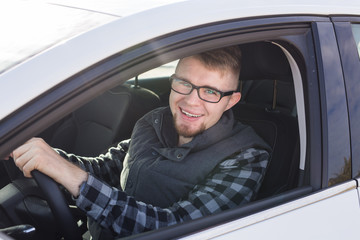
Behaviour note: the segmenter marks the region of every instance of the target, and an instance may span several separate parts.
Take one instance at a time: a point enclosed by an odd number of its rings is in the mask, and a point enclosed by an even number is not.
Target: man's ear
[[[236,92],[232,94],[229,101],[225,111],[231,108],[240,101],[241,97],[241,93],[240,92]]]

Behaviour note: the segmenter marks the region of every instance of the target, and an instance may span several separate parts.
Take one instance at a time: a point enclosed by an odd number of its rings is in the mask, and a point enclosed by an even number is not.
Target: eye
[[[209,88],[204,88],[204,92],[206,95],[210,95],[217,96],[220,94],[219,92],[213,89]]]

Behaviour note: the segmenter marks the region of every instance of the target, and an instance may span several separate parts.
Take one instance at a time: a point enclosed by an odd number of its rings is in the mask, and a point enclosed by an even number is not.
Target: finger
[[[22,145],[17,148],[12,152],[12,156],[14,160],[18,159],[20,157],[25,153],[29,151],[31,147],[31,145],[30,145],[26,143]]]
[[[24,152],[28,151],[29,147],[31,147],[31,143],[30,145],[28,144],[34,141],[34,138],[33,138],[27,141],[23,144],[21,145],[10,153],[8,157],[7,155],[7,158],[12,157],[14,159],[15,159],[21,156]]]
[[[46,144],[47,145],[41,138],[32,138],[19,147],[13,151],[13,158],[16,159],[20,157],[25,153],[29,152],[30,151],[41,151],[41,149],[46,148]]]
[[[41,161],[44,154],[44,147],[42,142],[37,140],[35,141],[29,141],[15,150],[14,150],[13,154],[13,158],[16,166],[22,171],[23,171],[25,176],[30,176],[30,172],[35,169],[37,169],[38,166]]]
[[[38,162],[36,160],[32,159],[29,161],[27,161],[24,165],[23,164],[22,171],[25,177],[31,178],[32,177],[31,172],[36,169],[37,169],[37,166]]]
[[[18,157],[14,158],[14,162],[17,167],[22,171],[23,171],[23,169],[26,163],[32,160],[32,156],[27,152],[24,153],[24,154]]]
[[[31,174],[32,171],[36,169],[40,171],[42,171],[40,168],[41,165],[44,165],[43,162],[45,158],[43,157],[41,153],[39,155],[39,151],[29,150],[30,151],[26,152],[22,155],[21,156],[14,160],[15,161],[15,165],[22,171],[25,177],[32,177]]]
[[[51,177],[57,176],[58,169],[62,166],[59,166],[61,161],[66,161],[54,151],[54,149],[49,146],[46,142],[41,139],[31,139],[18,149],[14,151],[16,154],[15,163],[24,174],[27,177],[31,177],[31,171],[36,169]]]

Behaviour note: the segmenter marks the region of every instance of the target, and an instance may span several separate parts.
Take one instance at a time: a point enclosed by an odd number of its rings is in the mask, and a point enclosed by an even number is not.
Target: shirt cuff
[[[96,220],[100,218],[108,205],[109,201],[110,201],[113,190],[110,186],[104,183],[95,177],[91,174],[89,174],[87,181],[83,183],[80,187],[80,192],[78,197],[76,200],[76,206],[86,212],[86,214]]]

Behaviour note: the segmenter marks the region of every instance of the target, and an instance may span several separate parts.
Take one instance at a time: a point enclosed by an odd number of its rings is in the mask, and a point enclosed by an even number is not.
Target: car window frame
[[[357,52],[353,51],[357,48],[351,25],[354,24],[360,24],[360,17],[337,16],[332,18],[334,24],[334,28],[336,32],[340,55],[343,68],[344,79],[346,88],[348,109],[349,109],[349,118],[351,142],[351,177],[356,178],[360,176],[360,148],[358,143],[360,140],[360,126],[357,124],[360,119],[360,112],[357,111],[360,101],[360,97],[358,93],[360,89],[359,79],[360,73],[360,58]]]
[[[332,185],[337,184],[350,179],[352,177],[348,174],[342,178],[337,176],[342,175],[345,163],[343,158],[350,159],[351,155],[350,148],[350,141],[349,124],[347,108],[346,94],[343,75],[333,23],[331,22],[314,22],[313,26],[317,63],[318,67],[321,104],[322,130],[322,146],[321,144],[323,158],[322,167],[322,187],[325,188]],[[340,142],[338,137],[342,137]]]

